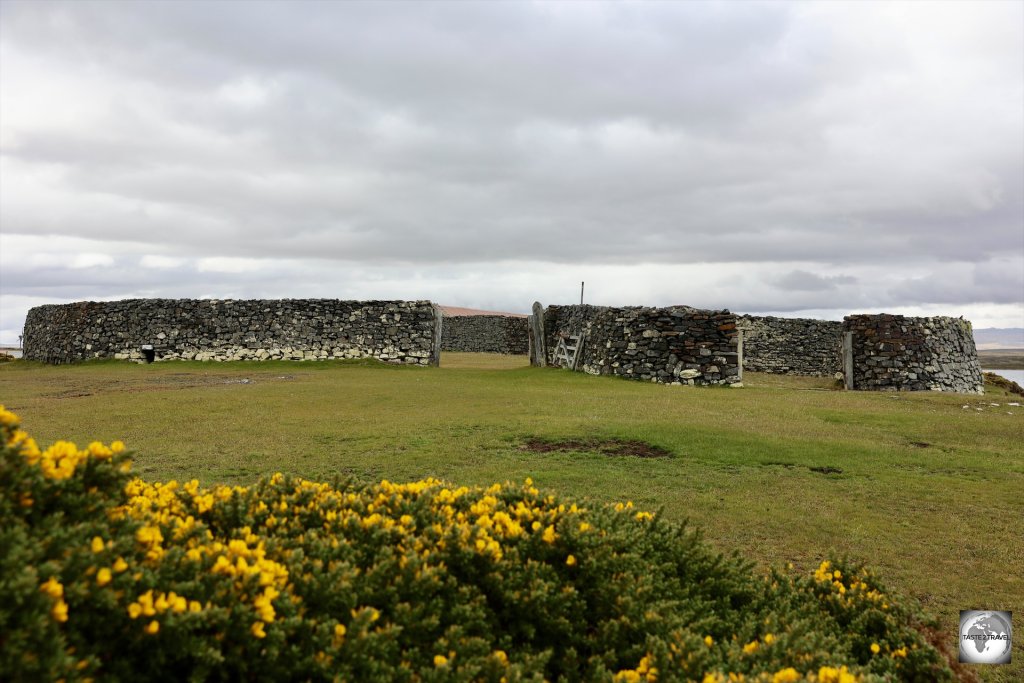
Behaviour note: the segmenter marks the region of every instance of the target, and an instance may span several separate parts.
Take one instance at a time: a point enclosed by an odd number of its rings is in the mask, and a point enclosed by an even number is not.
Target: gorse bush
[[[781,571],[758,577],[745,561],[713,553],[695,533],[626,504],[586,506],[538,491],[531,483],[459,489],[434,480],[405,484],[319,483],[276,474],[251,488],[148,482],[132,477],[124,445],[56,443],[43,451],[19,427],[17,416],[0,408],[3,444],[0,480],[0,680],[100,680],[585,681],[942,681],[953,677],[943,658],[921,635],[918,615],[860,567],[825,561],[811,577]]]

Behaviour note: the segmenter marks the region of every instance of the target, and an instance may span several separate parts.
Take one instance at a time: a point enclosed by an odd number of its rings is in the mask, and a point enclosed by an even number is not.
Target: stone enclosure
[[[348,301],[324,299],[250,300],[193,300],[139,299],[108,302],[86,302],[35,307],[28,312],[24,333],[24,358],[57,364],[96,358],[144,359],[147,351],[152,357],[146,360],[311,360],[341,358],[372,358],[391,363],[437,365],[439,361],[441,313],[430,301]]]
[[[530,319],[531,363],[535,365],[557,365],[592,374],[608,374],[667,384],[740,384],[743,369],[760,372],[844,378],[846,389],[860,390],[949,391],[963,393],[983,393],[983,379],[969,322],[955,317],[914,318],[887,314],[847,316],[843,322],[732,315],[727,311],[704,311],[687,307],[655,308],[611,308],[581,305],[542,307],[538,302]],[[564,345],[555,352],[560,339]]]
[[[58,364],[97,358],[140,360],[319,360],[345,358],[372,358],[395,364],[439,365],[441,350],[520,354],[529,352],[532,365],[570,366],[575,371],[669,384],[739,385],[744,371],[844,377],[846,388],[858,390],[925,390],[983,393],[983,381],[970,323],[958,317],[916,318],[885,314],[847,316],[843,322],[747,316],[680,306],[664,308],[573,305],[543,307],[537,302],[529,319],[507,315],[467,315],[444,318],[440,307],[428,301],[348,301],[323,299],[247,300],[194,300],[138,299],[39,306],[28,311],[24,332],[24,358]]]
[[[535,365],[567,365],[567,360],[556,353],[561,339],[567,345],[578,344],[578,353],[572,359],[573,369],[595,375],[612,375],[658,383],[701,385],[735,385],[741,382],[736,316],[728,311],[707,311],[682,306],[666,308],[629,307],[617,308],[590,306],[550,306],[544,309],[537,303],[531,318],[531,363]],[[583,337],[581,346],[573,337]]]
[[[970,323],[962,318],[940,317],[924,318],[885,314],[846,316],[843,323],[846,386],[851,389],[916,391],[921,390],[947,391],[984,394],[984,382]]]

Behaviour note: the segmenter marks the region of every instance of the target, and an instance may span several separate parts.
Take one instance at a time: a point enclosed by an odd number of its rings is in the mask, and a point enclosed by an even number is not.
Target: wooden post
[[[443,319],[443,313],[441,307],[434,303],[432,306],[434,313],[434,327],[429,364],[436,367],[440,365],[442,339]]]
[[[583,305],[584,297],[584,288],[585,282],[581,281],[581,290],[580,303],[581,307]]]
[[[582,354],[586,333],[585,331],[581,331],[578,337],[576,337],[576,343],[573,354],[571,368],[574,372],[577,370]]]
[[[845,379],[845,388],[848,390],[854,390],[854,384],[853,349],[853,332],[845,332],[843,338],[843,363]]]
[[[529,325],[531,345],[530,353],[531,357],[531,365],[538,367],[547,367],[547,357],[544,324],[544,308],[540,302],[534,302],[532,309],[532,314],[529,318]]]

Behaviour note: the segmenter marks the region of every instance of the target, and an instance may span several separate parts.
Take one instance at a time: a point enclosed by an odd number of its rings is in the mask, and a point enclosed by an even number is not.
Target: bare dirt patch
[[[551,441],[535,438],[530,438],[521,446],[521,450],[538,453],[565,452],[589,452],[598,453],[609,456],[627,456],[645,458],[656,458],[671,457],[672,453],[665,448],[637,440],[615,439],[571,439]]]
[[[65,391],[43,394],[45,398],[63,399],[70,398],[78,398],[92,396],[93,392],[69,390],[70,391]]]

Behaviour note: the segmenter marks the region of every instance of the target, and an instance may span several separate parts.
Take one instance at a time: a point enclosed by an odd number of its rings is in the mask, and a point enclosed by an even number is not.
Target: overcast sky
[[[526,312],[533,301],[572,304],[584,279],[588,304],[692,306],[833,319],[856,311],[965,316],[978,327],[1024,327],[1024,3],[490,2],[59,2],[4,0],[0,4],[0,342],[17,341],[27,309],[37,304],[138,297],[428,299],[454,306]]]

